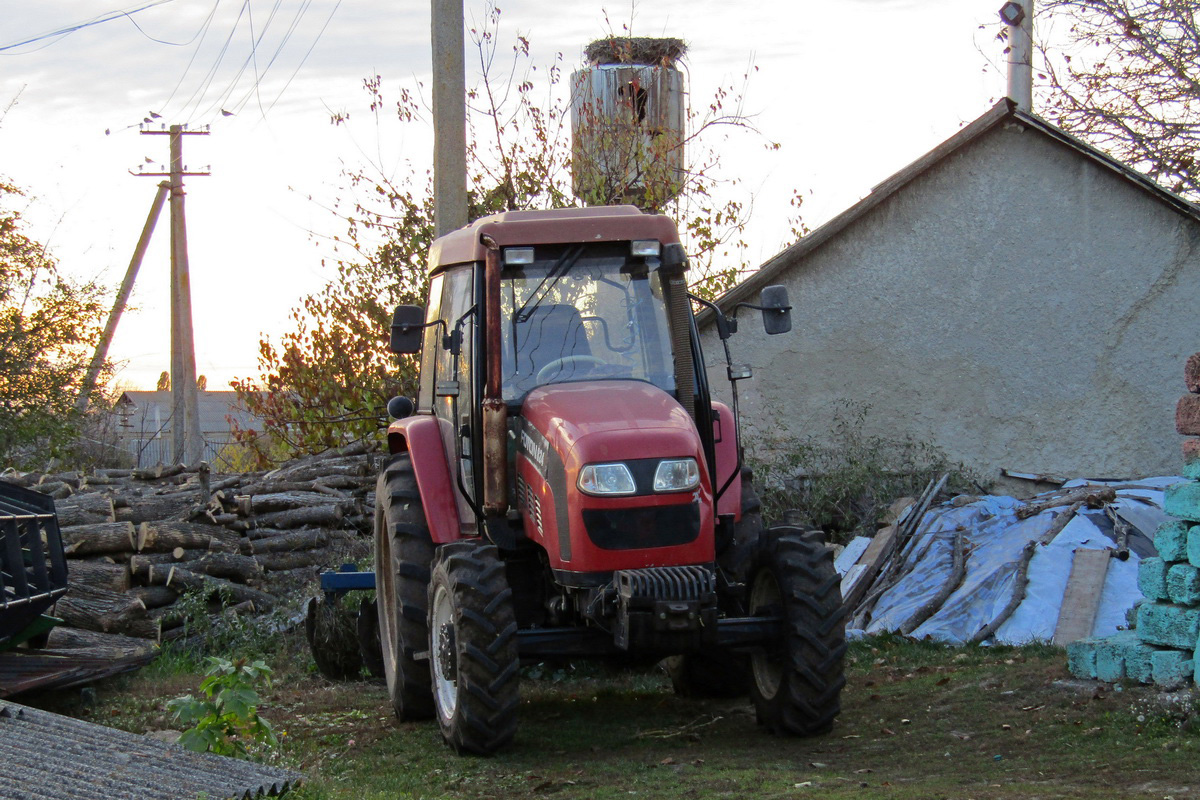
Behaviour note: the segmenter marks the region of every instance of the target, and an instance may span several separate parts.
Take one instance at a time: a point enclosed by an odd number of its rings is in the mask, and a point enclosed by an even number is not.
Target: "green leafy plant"
[[[271,669],[261,660],[249,663],[245,660],[232,661],[217,657],[209,657],[210,667],[199,688],[202,698],[189,695],[169,701],[168,708],[180,723],[191,726],[180,736],[179,743],[190,750],[246,758],[258,749],[278,746],[278,739],[270,723],[259,715],[258,710],[261,701],[256,686],[269,685]]]
[[[832,428],[826,435],[787,439],[772,445],[773,456],[748,459],[759,487],[765,519],[781,522],[790,510],[798,511],[806,524],[825,530],[831,541],[843,542],[861,533],[871,535],[886,510],[897,498],[919,495],[929,482],[946,473],[950,474],[942,495],[949,496],[979,490],[979,484],[964,465],[952,463],[936,445],[908,436],[883,436],[866,433],[870,405],[846,401],[835,415]]]

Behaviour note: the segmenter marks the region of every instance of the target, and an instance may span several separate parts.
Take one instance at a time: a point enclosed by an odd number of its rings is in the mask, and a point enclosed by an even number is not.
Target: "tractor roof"
[[[483,260],[489,246],[514,246],[656,239],[664,244],[680,242],[674,221],[665,215],[647,214],[630,205],[529,211],[510,211],[482,217],[466,227],[436,239],[429,252],[429,271],[448,265]]]

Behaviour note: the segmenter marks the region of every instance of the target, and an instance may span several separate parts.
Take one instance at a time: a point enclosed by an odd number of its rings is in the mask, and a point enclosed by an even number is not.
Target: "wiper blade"
[[[539,305],[541,301],[550,291],[565,272],[570,269],[582,254],[584,249],[584,245],[578,245],[564,252],[535,288],[528,298],[515,313],[512,318],[514,324],[527,321]]]

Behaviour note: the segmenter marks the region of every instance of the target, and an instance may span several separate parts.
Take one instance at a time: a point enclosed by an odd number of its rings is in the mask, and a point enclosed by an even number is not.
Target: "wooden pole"
[[[126,306],[143,259],[169,191],[169,183],[164,181],[159,184],[158,190],[113,306],[82,386],[76,406],[79,411],[86,410],[90,396],[94,389],[120,318]]]

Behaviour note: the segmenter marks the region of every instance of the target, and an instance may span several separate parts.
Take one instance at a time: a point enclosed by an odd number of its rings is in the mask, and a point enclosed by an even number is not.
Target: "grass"
[[[661,674],[586,666],[574,671],[527,669],[522,687],[521,725],[514,745],[491,759],[457,757],[441,743],[435,723],[398,723],[391,713],[382,684],[332,684],[310,671],[302,642],[291,639],[275,652],[277,679],[263,710],[285,742],[273,761],[305,771],[308,781],[295,795],[300,800],[395,798],[816,798],[1181,798],[1200,794],[1195,765],[1200,756],[1195,693],[1163,694],[1151,687],[1112,686],[1069,679],[1062,650],[1046,646],[951,649],[884,636],[854,643],[848,656],[843,711],[832,734],[812,740],[771,738],[757,729],[749,702],[677,699]],[[179,659],[180,673],[161,667],[100,685],[95,705],[83,706],[77,694],[46,696],[25,701],[135,731],[167,727],[166,701],[194,689],[200,679]]]

